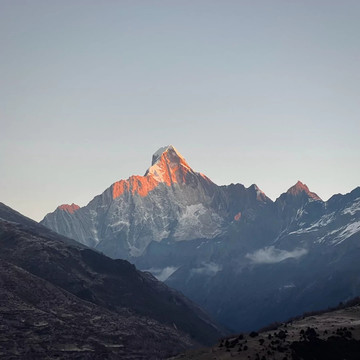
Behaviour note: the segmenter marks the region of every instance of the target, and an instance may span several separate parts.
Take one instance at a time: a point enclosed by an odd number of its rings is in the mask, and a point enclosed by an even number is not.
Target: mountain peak
[[[194,172],[187,163],[185,159],[172,144],[167,146],[162,147],[153,154],[152,160],[152,164],[146,172],[144,176],[132,176],[127,180],[120,180],[112,185],[113,198],[117,198],[125,192],[129,191],[133,194],[136,193],[143,197],[156,188],[161,183],[171,187],[174,184],[187,184],[190,180],[191,177],[200,176],[207,181],[211,181],[206,176]]]
[[[294,196],[298,196],[303,193],[307,194],[308,196],[314,200],[321,200],[321,199],[317,194],[310,191],[306,184],[305,184],[300,181],[296,181],[298,182],[287,190],[287,194],[290,194]]]
[[[175,153],[178,157],[183,158],[181,155],[173,145],[168,145],[158,149],[153,155],[152,160],[152,165],[153,165],[166,153],[170,151],[171,152]]]
[[[169,146],[162,147],[153,154],[152,160],[152,164],[145,174],[145,176],[152,176],[156,181],[160,182],[164,182],[169,184],[174,183],[185,183],[185,175],[189,172],[194,172],[187,163],[185,159],[177,150],[173,145],[167,145]]]
[[[58,207],[59,210],[62,210],[67,212],[71,214],[72,214],[77,210],[81,208],[77,205],[73,203],[71,205],[67,204],[63,204],[59,206]]]

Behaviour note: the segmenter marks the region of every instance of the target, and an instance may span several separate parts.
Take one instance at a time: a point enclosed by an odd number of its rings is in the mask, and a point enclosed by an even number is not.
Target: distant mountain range
[[[186,349],[201,344],[210,344],[225,333],[204,312],[178,292],[169,288],[151,275],[137,270],[135,266],[124,260],[113,260],[83,245],[55,233],[0,203],[0,359],[46,359],[50,358],[75,359],[162,359]]]
[[[255,184],[247,188],[240,184],[218,186],[204,175],[192,170],[182,155],[171,145],[160,149],[153,155],[152,164],[143,176],[132,176],[128,179],[116,182],[82,208],[75,205],[62,205],[43,219],[41,223],[52,230],[98,250],[113,258],[127,259],[141,269],[150,271],[159,279],[172,287],[181,291],[205,309],[216,319],[235,331],[252,330],[274,321],[280,321],[303,312],[325,308],[360,294],[360,187],[345,195],[335,195],[325,203],[304,184],[299,181],[275,201],[270,200]]]

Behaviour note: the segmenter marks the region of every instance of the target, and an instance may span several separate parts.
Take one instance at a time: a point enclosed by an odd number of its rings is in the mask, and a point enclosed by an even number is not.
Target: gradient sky
[[[152,155],[159,147],[173,144],[196,171],[203,172],[217,184],[241,183],[248,187],[254,182],[273,200],[300,179],[326,201],[334,193],[347,193],[360,184],[360,1],[356,0],[262,0],[165,0],[161,1],[145,0],[0,0],[0,201],[38,221],[60,204],[74,202],[83,206],[117,180],[125,179],[134,174],[143,175],[150,164]]]

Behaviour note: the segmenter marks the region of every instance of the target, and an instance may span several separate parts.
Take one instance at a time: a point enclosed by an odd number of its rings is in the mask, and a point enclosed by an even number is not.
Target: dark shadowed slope
[[[183,335],[170,326],[166,326],[154,320],[128,313],[115,313],[89,302],[84,301],[62,289],[10,263],[0,260],[0,359],[51,359],[55,358],[66,359],[150,359],[164,358],[171,352],[175,353],[193,344],[189,337]]]
[[[22,219],[20,214],[12,212],[10,208],[0,204],[0,259],[20,268],[35,279],[40,278],[62,292],[67,291],[80,303],[79,308],[83,306],[84,301],[96,305],[97,311],[105,311],[113,313],[115,317],[122,316],[124,321],[131,327],[138,328],[150,321],[150,325],[147,330],[156,332],[152,336],[161,340],[159,347],[169,351],[172,346],[168,346],[166,336],[158,335],[155,329],[159,326],[164,329],[164,334],[168,331],[178,337],[178,345],[170,351],[175,351],[190,345],[190,340],[193,344],[212,342],[222,334],[221,330],[196,306],[179,293],[169,288],[147,273],[140,272],[132,265],[126,261],[120,260],[112,260],[101,254],[82,246],[74,246],[64,241],[64,238],[55,234],[26,218]],[[130,322],[139,318],[139,324]],[[43,292],[39,289],[39,298]],[[6,216],[10,221],[4,220]],[[39,288],[43,287],[41,282]]]

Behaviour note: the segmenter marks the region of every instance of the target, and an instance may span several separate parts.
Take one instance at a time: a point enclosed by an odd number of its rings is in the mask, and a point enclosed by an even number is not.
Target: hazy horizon
[[[360,3],[356,1],[240,1],[107,1],[79,0],[74,2],[35,0],[2,0],[0,4],[0,42],[2,50],[0,61],[0,172],[0,201],[38,221],[61,204],[74,202],[82,207],[116,181],[135,175],[143,175],[150,165],[152,155],[158,148],[170,144],[175,146],[195,171],[202,172],[217,184],[242,183],[247,187],[255,183],[273,200],[299,180],[325,200],[337,193],[348,193],[360,184],[360,111],[359,104],[360,86],[358,66],[360,55],[359,29]]]

